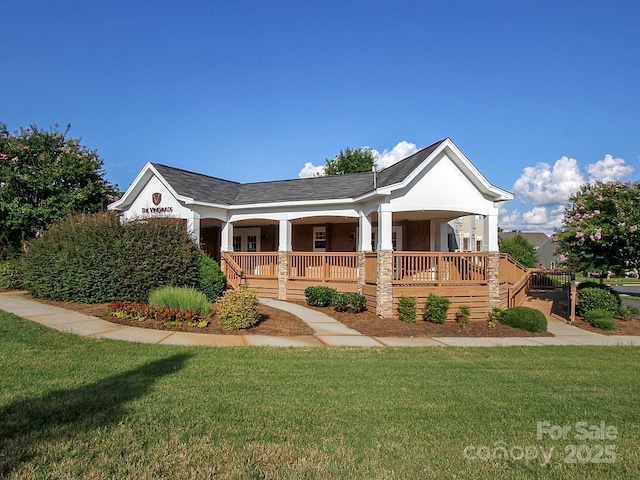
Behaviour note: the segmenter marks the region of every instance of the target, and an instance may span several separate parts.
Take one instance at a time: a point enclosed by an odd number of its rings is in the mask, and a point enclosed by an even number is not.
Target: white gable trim
[[[175,190],[157,170],[150,162],[147,162],[143,168],[123,195],[121,199],[107,206],[109,210],[127,210],[133,203],[150,180],[155,176],[169,192],[179,201],[185,204],[193,204],[195,199],[183,196],[178,194]]]

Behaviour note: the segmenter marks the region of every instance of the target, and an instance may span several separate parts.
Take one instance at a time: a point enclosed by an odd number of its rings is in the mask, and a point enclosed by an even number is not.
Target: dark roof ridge
[[[163,168],[167,168],[173,170],[175,170],[194,175],[202,176],[216,180],[221,181],[232,183],[238,185],[243,185],[243,183],[214,176],[181,168],[154,162],[148,162],[155,167],[159,166]]]
[[[378,171],[378,173],[384,172],[390,169],[403,162],[408,161],[414,157],[418,156],[426,150],[433,149],[448,139],[450,138],[448,137],[438,141],[426,147],[422,148],[416,152],[404,158],[393,164]]]

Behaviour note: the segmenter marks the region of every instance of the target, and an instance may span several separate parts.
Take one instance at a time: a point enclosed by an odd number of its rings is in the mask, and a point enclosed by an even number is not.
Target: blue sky
[[[493,184],[516,193],[517,199],[504,206],[502,227],[550,231],[559,221],[560,207],[579,182],[595,178],[640,179],[640,1],[495,1],[399,2],[327,0],[323,2],[265,1],[109,1],[6,1],[2,8],[3,71],[0,77],[0,119],[12,130],[32,124],[42,127],[71,124],[71,132],[103,156],[108,179],[125,189],[148,160],[242,182],[295,178],[307,163],[320,165],[346,147],[369,146],[382,154],[404,141],[404,153],[449,136]]]

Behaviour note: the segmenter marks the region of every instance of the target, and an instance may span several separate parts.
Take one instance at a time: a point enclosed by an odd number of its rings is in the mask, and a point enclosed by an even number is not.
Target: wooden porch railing
[[[499,259],[499,282],[501,292],[505,292],[506,296],[501,302],[503,308],[508,308],[520,305],[525,299],[531,287],[531,271],[507,254],[501,253]]]
[[[357,253],[342,253],[338,252],[324,253],[316,253],[307,252],[303,253],[289,253],[289,280],[308,280],[326,282],[349,283],[357,283],[358,279],[358,257]]]
[[[235,290],[241,286],[246,284],[246,275],[242,269],[230,254],[229,252],[222,252],[222,258],[224,261],[224,274],[226,275],[227,281],[228,286]]]
[[[277,279],[278,275],[278,254],[273,252],[227,252],[226,255],[235,261],[244,273],[247,279],[256,278]]]
[[[438,252],[393,252],[393,285],[403,286],[416,285],[430,285],[434,286],[447,285],[487,285],[487,254],[483,252],[462,252],[458,253]]]

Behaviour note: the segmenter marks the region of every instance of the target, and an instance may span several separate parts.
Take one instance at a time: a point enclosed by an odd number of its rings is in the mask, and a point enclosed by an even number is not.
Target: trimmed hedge
[[[24,286],[33,296],[57,300],[90,303],[103,303],[119,300],[139,301],[146,300],[153,289],[169,285],[194,287],[198,278],[197,261],[201,254],[197,246],[186,230],[182,221],[170,218],[152,218],[121,223],[117,215],[108,213],[89,216],[83,215],[73,216],[53,225],[38,238],[32,241],[21,259],[24,275]]]
[[[214,302],[220,297],[222,296],[226,288],[226,278],[220,267],[216,261],[205,255],[201,255],[198,259],[197,263],[198,277],[196,287],[198,290],[205,294],[209,301]]]
[[[511,326],[517,328],[532,332],[543,332],[547,331],[547,320],[544,314],[540,311],[529,307],[520,306],[508,309],[504,315],[500,318],[500,322]]]
[[[0,260],[0,290],[4,289],[8,290],[17,289],[21,289],[23,285],[23,277],[22,266],[19,259],[9,259],[7,260]]]
[[[615,330],[616,328],[615,322],[612,313],[606,310],[597,309],[585,313],[585,321],[586,321],[595,327],[605,330]]]
[[[332,305],[334,297],[338,294],[336,289],[324,286],[309,286],[304,291],[306,300],[308,304],[312,306],[323,307],[327,306]]]
[[[578,290],[577,301],[577,314],[583,316],[588,312],[594,310],[605,310],[611,312],[614,316],[620,305],[620,300],[616,296],[606,289],[588,287]]]

